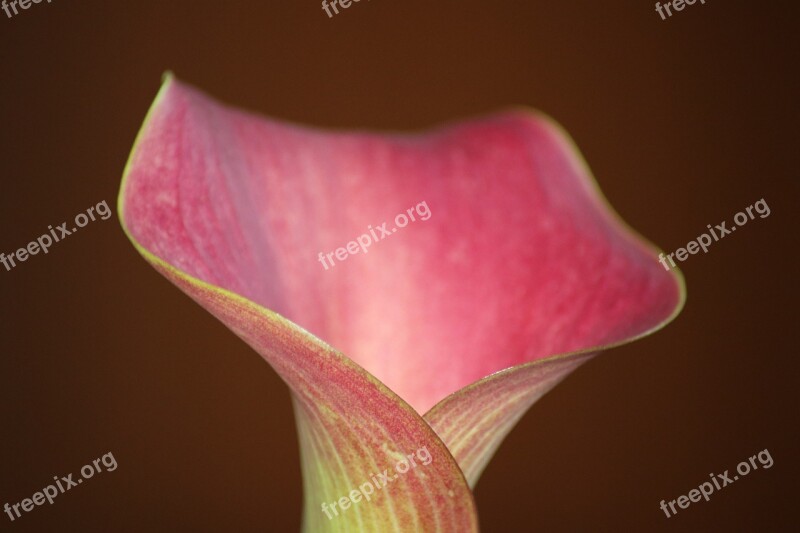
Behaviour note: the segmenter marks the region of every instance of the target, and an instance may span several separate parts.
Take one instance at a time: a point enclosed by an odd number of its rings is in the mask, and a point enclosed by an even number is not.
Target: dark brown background
[[[794,3],[706,0],[662,22],[650,2],[454,0],[365,0],[329,20],[316,1],[52,1],[8,19],[0,11],[0,52],[3,80],[0,92],[0,251],[10,252],[103,199],[114,204],[121,173],[135,135],[167,69],[225,101],[278,117],[324,126],[409,129],[519,104],[540,108],[559,120],[576,139],[612,204],[631,225],[670,252],[763,197],[773,212],[683,263],[690,296],[683,314],[661,333],[605,354],[583,367],[534,407],[500,449],[476,490],[483,531],[788,531],[796,524],[797,462],[797,185],[798,65],[797,10]],[[50,481],[111,450],[120,465],[13,522],[0,513],[1,531],[299,531],[301,496],[297,445],[288,392],[267,364],[224,327],[152,270],[123,236],[115,217],[93,224],[10,272],[0,269],[0,505],[28,498]],[[667,520],[658,506],[767,447],[776,462]]]

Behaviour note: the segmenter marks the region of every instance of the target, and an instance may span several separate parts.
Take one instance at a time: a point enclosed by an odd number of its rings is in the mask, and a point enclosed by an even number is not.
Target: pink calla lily
[[[305,491],[305,531],[478,531],[477,514],[471,490],[496,448],[527,409],[573,370],[604,349],[627,342],[661,328],[679,313],[685,297],[681,275],[661,268],[655,249],[626,226],[608,206],[568,136],[549,119],[529,111],[516,110],[411,135],[321,131],[270,120],[222,105],[168,76],[136,140],[121,187],[118,209],[124,229],[137,249],[155,268],[252,346],[287,383],[293,396],[300,438]],[[320,510],[321,503],[334,502],[423,445],[433,458],[428,466],[412,468],[381,490],[331,518]],[[341,261],[323,266],[317,259],[424,201],[430,219],[415,222]]]

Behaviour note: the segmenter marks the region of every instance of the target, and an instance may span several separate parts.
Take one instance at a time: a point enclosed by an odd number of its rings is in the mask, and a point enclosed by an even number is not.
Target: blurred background
[[[224,101],[271,116],[326,127],[410,130],[516,105],[541,108],[572,134],[609,200],[626,221],[661,248],[671,252],[763,197],[773,212],[681,264],[689,288],[686,308],[674,323],[657,334],[594,358],[532,408],[492,460],[475,492],[483,531],[797,531],[794,503],[798,480],[797,235],[792,217],[798,206],[798,9],[796,3],[706,0],[661,21],[652,2],[420,0],[363,0],[329,19],[316,0],[275,1],[67,2],[37,3],[10,19],[0,11],[0,176],[0,251],[11,253],[53,226],[106,199],[115,217],[98,221],[10,271],[0,267],[0,504],[17,502],[110,451],[120,465],[12,522],[0,513],[0,531],[140,532],[145,531],[299,531],[302,495],[296,436],[288,391],[268,365],[222,325],[150,268],[124,237],[116,217],[116,196],[125,160],[166,69]],[[668,519],[659,506],[766,448],[775,462]]]

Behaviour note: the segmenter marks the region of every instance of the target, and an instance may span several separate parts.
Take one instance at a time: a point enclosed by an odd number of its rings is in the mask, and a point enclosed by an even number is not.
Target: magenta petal
[[[359,476],[382,450],[380,442],[360,443],[355,436],[368,434],[361,426],[375,424],[385,439],[397,438],[395,453],[419,438],[435,440],[442,480],[432,488],[437,495],[450,495],[427,509],[406,492],[406,519],[475,527],[472,501],[460,475],[446,448],[396,394],[423,414],[445,443],[472,485],[498,444],[529,405],[585,360],[602,349],[629,341],[663,326],[676,315],[685,299],[681,277],[658,264],[653,248],[624,225],[610,209],[568,137],[547,118],[525,111],[514,111],[413,135],[318,131],[269,120],[220,105],[204,95],[169,78],[151,110],[132,154],[120,197],[120,214],[130,237],[149,261],[252,345],[289,384],[298,400],[301,434],[318,436],[304,440],[304,469],[307,486],[325,496],[335,493],[319,471],[319,464],[333,465],[337,454],[350,454]],[[326,270],[317,260],[319,252],[329,253],[423,202],[432,214]],[[349,435],[322,445],[349,418],[348,408],[358,415]],[[391,517],[375,515],[375,523],[387,524]]]

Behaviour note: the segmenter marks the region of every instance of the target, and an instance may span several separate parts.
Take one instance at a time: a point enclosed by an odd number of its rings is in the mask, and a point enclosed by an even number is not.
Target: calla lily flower
[[[135,247],[152,266],[249,344],[280,375],[291,391],[298,426],[305,494],[303,525],[305,531],[478,532],[478,520],[472,490],[497,447],[530,406],[575,369],[607,348],[623,344],[658,330],[678,315],[686,295],[681,276],[658,265],[657,250],[625,225],[606,202],[572,141],[551,119],[522,108],[412,134],[324,131],[268,119],[223,105],[168,75],[138,135],[124,174],[118,208],[123,228]],[[421,203],[429,209],[429,219],[416,221],[355,253],[329,255]],[[432,460],[395,475],[381,488],[380,474],[424,446]],[[372,480],[374,492],[369,499],[359,487]],[[320,509],[333,502],[336,514]],[[351,494],[348,504],[334,504]]]

